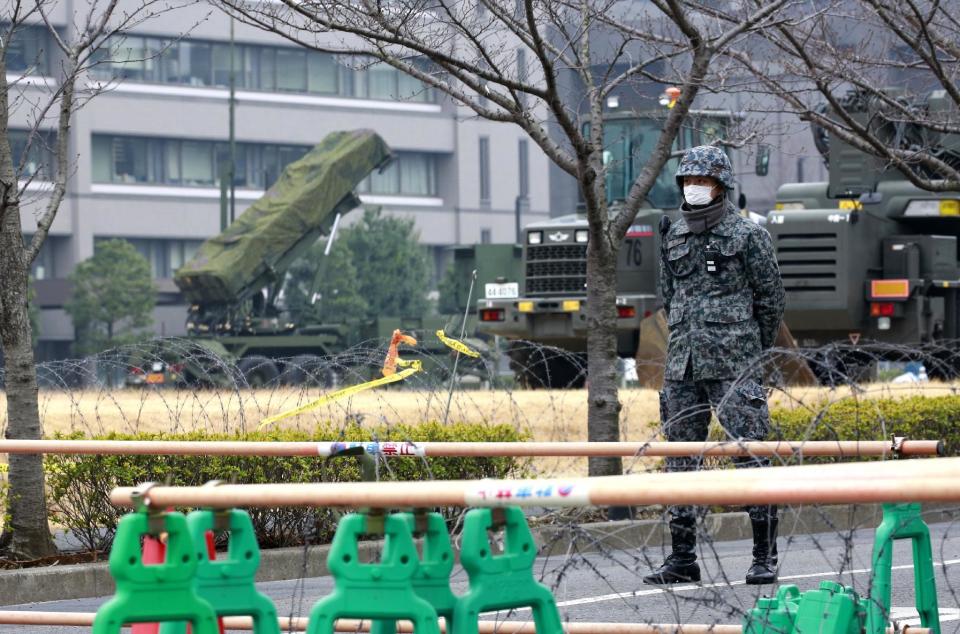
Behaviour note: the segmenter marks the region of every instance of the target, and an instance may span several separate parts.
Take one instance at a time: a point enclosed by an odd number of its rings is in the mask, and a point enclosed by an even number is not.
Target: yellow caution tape
[[[401,371],[391,375],[341,389],[296,408],[273,416],[263,420],[258,427],[258,431],[278,421],[304,413],[325,404],[347,396],[402,380],[422,370],[421,360],[405,361],[397,359],[398,364],[406,368]]]
[[[417,345],[416,339],[408,335],[403,334],[400,330],[395,330],[388,348],[388,352],[381,370],[383,377],[341,389],[297,408],[276,415],[263,420],[258,427],[258,431],[273,423],[305,412],[318,407],[326,403],[370,389],[400,381],[422,370],[422,362],[418,360],[403,360],[398,357],[398,344]],[[396,373],[397,367],[406,368]]]
[[[442,343],[456,351],[471,357],[479,358],[481,354],[469,347],[464,343],[458,340],[446,336],[443,330],[437,330],[436,334]]]

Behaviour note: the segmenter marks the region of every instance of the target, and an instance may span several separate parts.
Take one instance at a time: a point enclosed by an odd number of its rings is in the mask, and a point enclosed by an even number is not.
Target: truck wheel
[[[510,366],[521,385],[530,389],[579,389],[585,385],[587,369],[586,355],[570,353],[556,348],[540,346],[528,342],[517,341],[511,342],[508,352],[510,359]]]
[[[509,368],[513,373],[518,387],[531,388],[531,377],[528,371],[529,344],[518,341],[512,341],[508,343],[507,351],[507,355],[509,359]]]
[[[930,380],[952,381],[960,377],[960,350],[954,342],[941,342],[933,351],[921,358],[928,376]]]
[[[877,358],[866,352],[850,351],[829,347],[825,347],[815,351],[813,355],[805,360],[821,385],[829,387],[845,386],[868,382],[875,380],[877,369]]]
[[[331,388],[337,385],[337,372],[319,357],[314,355],[298,355],[290,360],[285,366],[281,379],[284,384],[294,386],[301,386]]]
[[[545,362],[537,365],[535,368],[544,387],[550,389],[581,389],[586,385],[587,371],[586,355],[566,353],[554,350],[545,351]]]
[[[240,359],[237,365],[237,369],[245,382],[247,387],[258,388],[266,386],[277,381],[280,372],[274,362],[265,357],[257,355],[252,355]]]

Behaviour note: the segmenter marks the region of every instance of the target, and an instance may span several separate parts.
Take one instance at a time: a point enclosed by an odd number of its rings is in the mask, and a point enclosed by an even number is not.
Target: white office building
[[[76,161],[60,211],[34,270],[38,303],[41,308],[40,359],[67,356],[73,339],[72,323],[62,308],[69,291],[68,276],[78,263],[94,254],[98,240],[126,238],[150,261],[160,294],[154,322],[158,335],[183,334],[185,309],[171,275],[204,241],[220,231],[219,163],[227,157],[231,19],[206,4],[196,4],[153,17],[131,28],[113,52],[81,85],[121,77],[116,86],[87,103],[76,115],[68,142]],[[381,134],[397,155],[391,168],[366,180],[360,187],[363,202],[380,205],[389,213],[412,218],[441,273],[448,245],[514,241],[516,199],[525,196],[523,223],[549,216],[548,158],[515,126],[478,120],[469,111],[384,64],[363,68],[329,54],[307,51],[269,34],[238,24],[235,29],[236,135],[237,148],[236,213],[259,197],[285,167],[333,130],[370,128]],[[58,59],[48,31],[40,25],[19,29],[7,55],[7,79],[28,97],[45,99]],[[36,172],[22,211],[24,232],[29,233],[45,200],[43,176],[52,158],[42,147],[35,147],[27,168]],[[30,125],[29,107],[12,111],[10,130],[17,160]],[[49,17],[67,33],[69,3],[63,1]]]

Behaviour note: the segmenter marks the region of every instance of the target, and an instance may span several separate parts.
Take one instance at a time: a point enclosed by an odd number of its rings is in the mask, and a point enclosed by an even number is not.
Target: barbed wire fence
[[[88,358],[44,363],[38,367],[41,415],[46,435],[104,436],[110,434],[250,434],[267,418],[378,377],[388,342],[371,341],[329,357],[250,358],[232,364],[190,339],[164,339],[120,348]],[[527,514],[540,539],[536,576],[553,589],[565,620],[736,624],[773,586],[744,586],[743,575],[750,563],[750,541],[728,541],[731,509],[703,509],[697,519],[698,555],[703,581],[664,589],[643,585],[641,578],[662,563],[670,551],[665,508],[637,508],[629,520],[606,523],[603,510],[585,509],[534,509]],[[947,452],[956,455],[960,436],[960,384],[952,379],[960,365],[954,341],[916,347],[862,342],[856,346],[838,344],[814,349],[774,350],[741,372],[741,380],[762,375],[774,421],[769,438],[794,441],[890,439],[893,435],[947,440]],[[380,429],[427,422],[506,424],[533,441],[586,440],[585,356],[523,342],[468,363],[457,362],[461,372],[451,381],[454,356],[401,349],[401,358],[421,360],[424,369],[395,384],[329,401],[268,427],[309,433],[321,425],[333,430],[356,426]],[[869,594],[872,535],[880,516],[871,507],[781,507],[779,562],[781,582],[811,589],[823,578],[853,586],[863,596]],[[943,632],[960,632],[960,528],[956,504],[924,508],[932,528]],[[620,395],[622,440],[660,441],[658,389],[639,385],[636,378],[656,374],[657,366],[625,364]],[[329,542],[337,515],[326,508],[264,518],[278,536],[275,545],[300,544],[305,563],[319,544]],[[586,475],[586,458],[536,458],[523,464],[522,475],[545,478]],[[280,591],[279,613],[305,617],[313,600],[300,583]],[[908,559],[898,549],[895,606],[914,606]],[[379,456],[375,477],[386,480],[411,478],[408,468]],[[627,474],[662,470],[661,459],[639,456],[623,460]],[[351,478],[340,463],[325,462],[317,479]],[[416,478],[435,479],[432,458],[418,457]],[[770,461],[783,465],[836,459],[807,458],[800,453]],[[798,375],[783,371],[791,364],[809,368],[803,385],[787,384]],[[463,513],[449,508],[446,512],[455,542]],[[704,468],[729,468],[730,460],[704,456]],[[713,419],[712,440],[735,440]],[[458,567],[452,580],[455,591],[466,589],[466,574]],[[84,545],[106,550],[110,540],[88,535]],[[904,623],[920,623],[907,609],[890,616]],[[528,613],[498,613],[501,620],[528,620]],[[243,481],[243,473],[229,473],[223,478]]]

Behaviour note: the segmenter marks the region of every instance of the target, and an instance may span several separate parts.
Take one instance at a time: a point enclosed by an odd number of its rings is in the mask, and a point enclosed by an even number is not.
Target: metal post
[[[516,244],[523,244],[522,237],[522,227],[521,223],[522,207],[522,196],[517,196],[515,200],[515,226]]]
[[[230,42],[229,49],[230,61],[229,84],[229,183],[230,219],[231,225],[235,220],[236,216],[235,211],[235,153],[236,149],[235,136],[235,77],[234,54],[235,49],[234,32],[234,20],[231,16],[230,25]]]
[[[220,190],[220,231],[222,232],[228,227],[228,181],[230,178],[230,170],[228,165],[224,164],[219,166]]]
[[[444,414],[443,424],[447,425],[450,408],[452,401],[452,396],[457,375],[458,364],[461,352],[457,351],[454,360],[453,368],[451,374],[450,383],[448,393],[448,398]],[[461,342],[465,336],[468,318],[471,310],[472,296],[477,276],[477,270],[473,269],[471,276],[471,280],[468,292],[467,300],[460,335]]]

